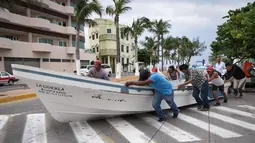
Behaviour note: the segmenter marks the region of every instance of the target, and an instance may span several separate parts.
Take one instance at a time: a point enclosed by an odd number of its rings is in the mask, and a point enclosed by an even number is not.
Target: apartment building
[[[96,52],[97,56],[103,63],[108,64],[110,65],[113,71],[116,71],[115,67],[116,63],[116,52],[117,54],[116,45],[116,28],[113,20],[109,19],[103,19],[99,18],[101,19],[95,19],[98,25],[95,27],[89,27],[88,30],[88,34],[87,41],[88,47],[92,52]],[[122,70],[124,72],[132,72],[134,68],[135,53],[134,46],[134,38],[129,35],[128,37],[122,38],[120,36],[120,43]],[[120,24],[120,28],[124,27],[125,25]]]
[[[21,64],[59,71],[72,72],[75,68],[75,49],[76,43],[75,39],[76,33],[76,24],[74,14],[74,0],[42,0],[38,3],[31,3],[29,4],[22,0],[20,0],[10,9],[0,9],[0,71],[6,71],[11,72],[11,64]],[[81,24],[80,39],[80,52],[81,64],[87,64],[92,60],[96,60],[96,54],[91,52],[86,52],[84,43],[85,41],[84,30],[84,26]]]

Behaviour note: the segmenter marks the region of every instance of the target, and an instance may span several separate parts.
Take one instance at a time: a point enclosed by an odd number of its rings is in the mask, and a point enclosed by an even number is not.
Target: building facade
[[[73,0],[42,0],[38,3],[31,3],[29,4],[24,1],[20,0],[8,10],[6,9],[0,9],[0,71],[6,71],[11,72],[11,64],[21,64],[59,71],[72,72],[75,68],[76,24],[74,14],[74,5]],[[96,60],[96,54],[91,52],[85,52],[85,46],[84,25],[81,25],[80,38],[80,52],[81,64],[87,64],[92,60]]]
[[[98,58],[104,63],[110,65],[114,73],[116,70],[116,55],[117,51],[116,48],[116,27],[113,20],[109,19],[95,19],[98,25],[95,27],[89,27],[88,30],[88,37],[87,39],[88,43],[88,47],[91,51],[96,52]],[[135,53],[134,46],[134,38],[129,35],[129,36],[122,38],[120,37],[121,62],[122,68],[122,72],[132,72],[134,68]],[[120,28],[124,27],[125,25],[120,24]]]

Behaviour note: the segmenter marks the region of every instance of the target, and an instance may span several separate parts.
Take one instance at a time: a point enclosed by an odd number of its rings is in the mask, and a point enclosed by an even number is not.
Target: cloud
[[[132,2],[129,6],[133,9],[120,16],[120,23],[125,24],[131,25],[132,21],[137,18],[145,16],[151,19],[158,19],[171,20],[170,22],[172,26],[170,30],[170,35],[177,36],[186,36],[191,39],[194,37],[200,37],[200,41],[205,41],[208,48],[211,43],[215,39],[216,35],[217,25],[221,24],[225,21],[221,18],[226,15],[229,10],[239,8],[246,5],[248,1],[249,2],[254,2],[251,0],[191,0],[132,0]],[[99,0],[102,4],[105,7],[113,4],[113,0]],[[207,59],[210,54],[210,50],[209,48],[204,52],[202,58]],[[140,40],[144,39],[144,37],[152,34],[146,32],[138,39]],[[195,63],[196,60],[198,60],[198,57],[192,58],[192,63]],[[113,18],[104,14],[102,18]],[[94,19],[99,16],[93,16]]]

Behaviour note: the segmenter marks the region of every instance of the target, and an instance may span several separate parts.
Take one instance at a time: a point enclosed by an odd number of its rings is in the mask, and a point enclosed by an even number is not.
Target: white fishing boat
[[[132,86],[128,88],[122,83],[117,83],[98,79],[94,79],[87,77],[79,76],[67,73],[48,70],[34,67],[14,64],[12,67],[14,75],[18,77],[20,81],[26,83],[39,98],[54,119],[60,122],[79,121],[91,120],[95,119],[104,118],[128,114],[140,113],[154,111],[151,104],[153,96],[152,89],[149,87],[142,87]],[[195,104],[196,102],[192,96],[192,86],[187,86],[181,90],[176,89],[177,82],[173,83],[175,90],[175,101],[179,107]],[[167,109],[170,107],[163,100],[161,108]]]

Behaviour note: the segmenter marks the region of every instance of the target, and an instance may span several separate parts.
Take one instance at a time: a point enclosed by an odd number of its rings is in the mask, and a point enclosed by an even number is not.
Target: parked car
[[[81,66],[81,75],[83,76],[87,76],[88,73],[90,68],[95,66],[93,65],[85,65]],[[111,76],[112,72],[112,71],[111,67],[107,64],[102,64],[102,67],[105,71],[106,69],[106,73],[107,71],[109,78]],[[76,75],[76,70],[74,72]]]
[[[7,72],[3,71],[1,72],[0,73],[0,85],[8,84],[9,85],[13,85],[15,81],[16,82],[19,81],[17,80],[19,79],[15,78],[16,77]]]

